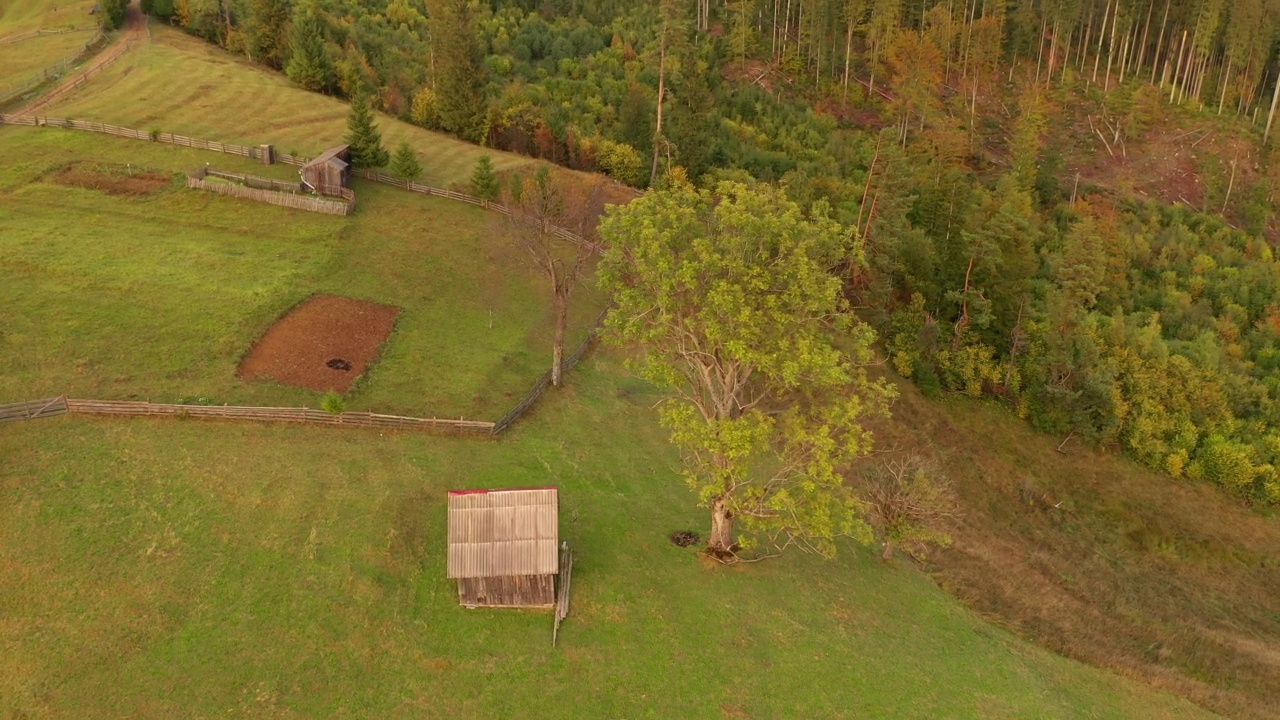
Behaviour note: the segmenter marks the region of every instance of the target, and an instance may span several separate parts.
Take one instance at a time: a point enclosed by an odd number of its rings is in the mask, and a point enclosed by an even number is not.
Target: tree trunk
[[[660,43],[660,54],[659,77],[656,117],[656,124],[654,138],[654,152],[651,169],[651,175],[649,184],[652,188],[657,182],[661,142],[662,144],[662,120],[665,83],[666,23],[664,19],[664,22]]]
[[[566,331],[568,310],[568,293],[558,289],[556,293],[555,308],[556,315],[553,342],[553,354],[551,374],[551,382],[554,387],[560,387],[562,380],[563,350]]]
[[[706,550],[709,554],[720,559],[726,559],[734,556],[735,543],[733,528],[734,518],[728,508],[727,501],[724,497],[717,497],[712,501],[711,508],[712,527]]]
[[[1263,144],[1266,144],[1271,130],[1278,102],[1280,102],[1280,76],[1277,76],[1276,86],[1273,92],[1273,96],[1270,107],[1263,139]]]

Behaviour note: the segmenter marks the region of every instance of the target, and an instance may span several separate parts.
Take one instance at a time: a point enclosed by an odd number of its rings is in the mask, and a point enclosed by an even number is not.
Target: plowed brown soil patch
[[[376,360],[380,346],[391,333],[400,308],[339,296],[317,295],[302,303],[274,324],[256,344],[241,363],[238,375],[244,379],[270,379],[280,383],[321,391],[345,392],[360,375]]]
[[[67,167],[52,178],[56,183],[100,191],[111,195],[138,196],[155,192],[170,185],[172,181],[170,177],[160,173],[129,169],[125,166],[104,165],[76,163]]]

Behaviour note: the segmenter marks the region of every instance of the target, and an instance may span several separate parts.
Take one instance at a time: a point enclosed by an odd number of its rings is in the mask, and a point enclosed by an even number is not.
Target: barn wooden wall
[[[471,606],[500,607],[553,607],[555,603],[555,575],[526,575],[483,578],[458,578],[459,600],[462,605]]]

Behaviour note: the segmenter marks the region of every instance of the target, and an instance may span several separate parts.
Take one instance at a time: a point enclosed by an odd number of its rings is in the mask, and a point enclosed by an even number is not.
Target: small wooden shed
[[[321,195],[342,196],[342,189],[346,187],[349,176],[349,146],[343,145],[331,148],[302,166],[300,173],[302,181],[309,189]]]
[[[460,604],[469,607],[495,607],[552,608],[555,603],[555,588],[558,571],[558,490],[554,487],[538,488],[452,491],[448,495],[448,545],[447,576],[457,580]]]

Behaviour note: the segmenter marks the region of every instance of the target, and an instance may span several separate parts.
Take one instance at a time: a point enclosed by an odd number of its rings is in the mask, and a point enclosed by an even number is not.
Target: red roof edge
[[[460,495],[483,494],[502,492],[522,491],[543,490],[558,490],[558,486],[537,486],[535,487],[524,487],[506,488],[484,489],[460,490],[452,490],[448,491],[448,496]]]

